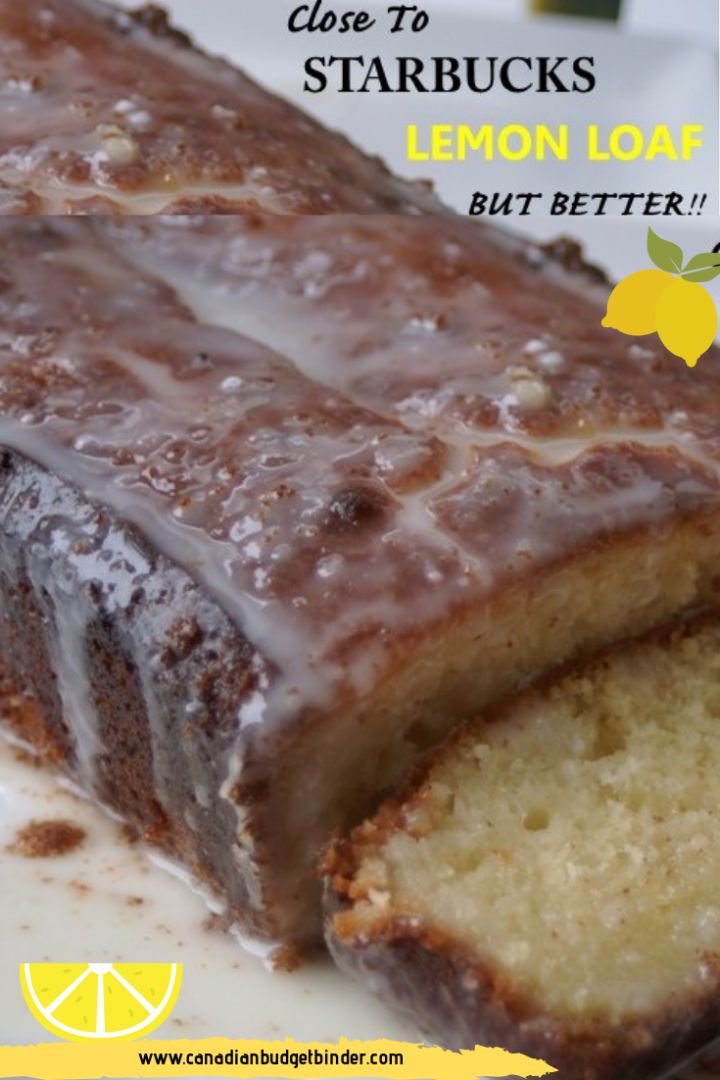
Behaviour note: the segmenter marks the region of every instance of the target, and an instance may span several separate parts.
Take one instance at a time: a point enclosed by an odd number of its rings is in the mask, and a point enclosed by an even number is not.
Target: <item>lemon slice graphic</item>
[[[26,1004],[38,1022],[51,1033],[67,1040],[129,1040],[138,1038],[156,1029],[170,1014],[175,1006],[182,982],[182,965],[157,963],[143,964],[116,963],[60,964],[37,963],[20,965],[20,981]]]

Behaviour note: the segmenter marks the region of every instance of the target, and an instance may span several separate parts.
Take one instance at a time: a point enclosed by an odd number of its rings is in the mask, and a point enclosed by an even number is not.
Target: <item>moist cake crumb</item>
[[[290,942],[288,942],[274,952],[272,956],[272,964],[273,970],[288,973],[292,973],[302,966],[304,960],[307,954],[303,952],[302,948]]]
[[[210,911],[202,922],[202,930],[211,933],[221,932],[226,933],[229,928],[228,918],[226,914]]]
[[[76,879],[69,882],[69,887],[77,894],[81,896],[86,896],[92,891],[91,886],[84,882],[83,882]]]
[[[542,1058],[556,1068],[558,1080],[655,1080],[716,1039],[720,1021],[720,906],[717,901],[720,750],[720,618],[715,612],[608,650],[587,665],[568,668],[468,723],[418,768],[401,791],[372,818],[332,845],[325,863],[328,944],[340,965],[415,1020],[423,1033],[451,1049],[494,1044]]]
[[[49,820],[43,821],[33,820],[18,831],[12,844],[5,849],[10,853],[20,855],[26,858],[50,858],[64,856],[79,848],[85,841],[87,834],[84,828],[66,820]]]

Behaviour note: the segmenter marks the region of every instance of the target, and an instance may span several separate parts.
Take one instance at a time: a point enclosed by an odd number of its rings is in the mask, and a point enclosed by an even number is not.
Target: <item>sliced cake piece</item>
[[[662,1075],[718,1034],[720,1019],[720,621],[705,621],[663,637],[657,636],[607,655],[582,670],[523,694],[465,728],[422,767],[403,797],[387,802],[376,816],[333,845],[326,859],[329,945],[340,966],[366,980],[375,991],[417,1020],[423,1032],[453,1048],[498,1044],[538,1056],[557,1068],[560,1080],[643,1080]]]

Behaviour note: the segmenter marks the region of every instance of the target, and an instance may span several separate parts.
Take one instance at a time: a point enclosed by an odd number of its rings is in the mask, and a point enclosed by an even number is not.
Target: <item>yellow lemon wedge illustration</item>
[[[718,330],[718,315],[713,299],[702,285],[677,278],[659,299],[657,330],[661,340],[668,350],[685,361],[689,367],[694,367],[698,360],[711,346]]]
[[[655,332],[657,328],[657,312],[659,299],[675,280],[671,274],[659,269],[647,269],[632,274],[620,281],[610,295],[606,315],[602,322],[603,327],[612,328],[630,336],[642,336]]]
[[[170,1014],[176,1004],[182,981],[182,964],[137,964],[119,963],[61,964],[33,963],[20,965],[20,982],[26,1004],[38,1022],[48,1031],[64,1039],[73,1041],[102,1040],[126,1041],[144,1036],[159,1027]]]

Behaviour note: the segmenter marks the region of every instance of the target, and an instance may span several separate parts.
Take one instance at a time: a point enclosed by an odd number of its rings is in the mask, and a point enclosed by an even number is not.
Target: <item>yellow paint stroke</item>
[[[385,1078],[389,1080],[475,1080],[479,1078],[542,1077],[557,1071],[543,1062],[498,1048],[477,1047],[471,1051],[451,1052],[440,1048],[381,1040],[369,1043],[343,1039],[336,1043],[298,1043],[293,1040],[275,1041],[212,1039],[93,1044],[61,1043],[19,1047],[0,1047],[0,1078],[28,1077],[34,1080],[87,1080],[162,1077],[281,1078],[288,1077],[340,1080],[347,1078]],[[179,1065],[140,1065],[140,1055],[147,1053],[182,1054],[184,1063]],[[369,1064],[373,1055],[402,1054],[402,1064]],[[289,1055],[275,1064],[261,1064],[263,1052],[267,1055]],[[322,1055],[323,1065],[314,1054]]]

